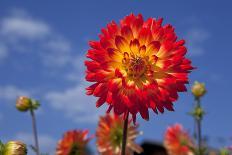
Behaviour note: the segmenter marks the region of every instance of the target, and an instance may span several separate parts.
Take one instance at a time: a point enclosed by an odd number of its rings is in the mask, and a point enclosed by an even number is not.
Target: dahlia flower
[[[148,109],[152,109],[156,113],[160,112],[163,113],[165,109],[173,111],[173,102],[177,100],[178,96],[177,92],[182,92],[186,91],[185,83],[186,85],[188,82],[188,74],[193,68],[191,65],[191,61],[184,57],[187,51],[184,45],[185,41],[183,40],[178,40],[173,27],[168,24],[162,27],[162,19],[148,18],[145,22],[141,14],[137,15],[132,14],[121,20],[120,24],[117,24],[113,21],[107,25],[107,28],[102,29],[102,32],[99,36],[99,41],[90,41],[89,44],[91,48],[88,51],[86,56],[90,59],[84,62],[87,68],[86,73],[86,80],[94,83],[86,89],[87,91],[87,95],[93,95],[99,98],[96,103],[97,108],[106,103],[107,103],[109,107],[108,111],[114,108],[114,112],[118,115],[128,112],[133,116],[135,122],[137,112],[141,114],[142,118],[148,120],[149,116]]]
[[[26,155],[27,153],[27,149],[25,144],[19,141],[10,141],[6,143],[4,147],[4,151],[3,155]]]
[[[107,114],[103,117],[100,117],[97,130],[96,133],[96,138],[97,138],[96,142],[98,150],[102,155],[120,155],[121,151],[122,142],[123,136],[123,127],[124,121],[122,117],[115,115]],[[126,151],[126,155],[132,155],[134,151],[138,153],[140,153],[143,151],[141,147],[134,142],[135,138],[140,134],[137,130],[137,126],[132,125],[131,121],[129,121],[128,124],[127,140]]]
[[[193,149],[192,151],[193,145],[193,143],[190,137],[187,132],[183,129],[182,125],[178,124],[176,124],[168,128],[165,134],[164,140],[164,144],[169,154],[170,155],[193,155]]]
[[[87,150],[87,143],[92,139],[87,137],[89,132],[87,131],[89,130],[71,130],[73,131],[69,131],[64,134],[63,139],[61,139],[58,143],[56,151],[56,155],[88,155]]]

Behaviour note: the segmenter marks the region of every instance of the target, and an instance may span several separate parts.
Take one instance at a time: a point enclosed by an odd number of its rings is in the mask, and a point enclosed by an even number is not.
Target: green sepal
[[[193,111],[188,113],[188,114],[192,116],[198,120],[202,120],[204,115],[205,115],[205,112],[202,107],[196,106]]]
[[[40,107],[41,103],[40,105],[39,101],[35,100],[32,100],[32,110],[36,110]]]

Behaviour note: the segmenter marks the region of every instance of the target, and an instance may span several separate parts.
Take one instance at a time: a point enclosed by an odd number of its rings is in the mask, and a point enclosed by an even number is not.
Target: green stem
[[[36,124],[36,120],[35,116],[34,111],[32,108],[30,111],[32,119],[32,124],[34,136],[35,144],[36,151],[35,149],[36,152],[36,155],[40,155],[39,148],[38,138]]]
[[[202,135],[201,126],[201,122],[202,118],[196,118],[197,131],[198,139],[198,147],[199,155],[202,155],[201,151],[202,153],[201,147],[202,149]],[[196,99],[196,104],[197,108],[201,108],[200,101],[200,99]]]
[[[194,117],[194,136],[193,134],[194,140],[197,140],[197,121]]]
[[[198,147],[200,155],[201,155],[201,145],[202,141],[201,130],[201,121],[199,120],[197,121],[197,125],[198,129],[197,127],[198,133]]]
[[[129,112],[128,110],[125,115],[124,125],[123,134],[122,149],[121,155],[126,155],[126,151],[127,137],[128,124],[128,120]]]

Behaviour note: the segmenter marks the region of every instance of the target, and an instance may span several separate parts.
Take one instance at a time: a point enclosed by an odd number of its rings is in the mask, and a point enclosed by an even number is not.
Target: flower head
[[[32,106],[32,102],[31,99],[25,96],[21,96],[17,99],[16,104],[16,108],[20,111],[25,112],[29,110]]]
[[[193,86],[192,87],[191,92],[192,90],[192,94],[196,97],[194,98],[199,98],[203,96],[207,91],[206,92],[205,84],[203,83],[201,83],[197,81],[195,81]]]
[[[86,80],[95,83],[87,88],[87,95],[93,95],[100,98],[96,101],[96,106],[99,107],[106,102],[109,106],[109,111],[113,108],[115,113],[118,115],[125,113],[129,111],[132,115],[135,122],[137,112],[140,113],[142,117],[147,120],[149,119],[148,109],[150,108],[156,113],[160,112],[163,113],[165,109],[173,111],[173,102],[177,100],[178,96],[178,92],[186,91],[185,83],[188,83],[188,74],[193,68],[190,61],[185,56],[187,50],[184,45],[185,41],[181,40],[177,41],[177,37],[172,26],[168,24],[169,25],[162,26],[162,19],[148,18],[145,22],[141,14],[136,17],[133,13],[121,20],[120,24],[116,24],[114,21],[108,24],[107,28],[103,29],[101,34],[99,35],[100,41],[90,41],[89,44],[91,48],[88,51],[86,56],[92,60],[84,61],[87,68],[86,75]]]
[[[180,124],[176,124],[168,128],[165,134],[164,140],[164,144],[167,150],[170,155],[188,155],[193,154],[193,151],[190,149],[193,148],[193,143],[190,137],[186,131],[183,128]]]
[[[56,155],[87,155],[87,144],[90,140],[92,138],[88,138],[88,130],[71,130],[73,131],[69,131],[64,134],[63,139],[61,139],[58,143],[56,151]]]
[[[97,145],[98,151],[103,155],[120,155],[121,151],[122,142],[123,136],[123,129],[124,121],[122,117],[114,115],[108,114],[106,114],[106,116],[100,118],[98,125],[97,132],[96,130]],[[136,144],[135,144],[134,140],[139,134],[140,133],[136,130],[138,126],[133,126],[131,122],[131,120],[128,124],[127,143],[126,150],[126,154],[129,155],[133,154],[133,151],[140,153],[142,152],[142,148]]]
[[[39,101],[33,99],[25,96],[21,96],[17,98],[16,103],[16,108],[20,111],[25,112],[29,110],[35,110],[39,108],[40,106],[40,105]]]
[[[6,143],[4,147],[4,155],[26,155],[27,153],[27,149],[25,144],[19,141],[10,141]]]

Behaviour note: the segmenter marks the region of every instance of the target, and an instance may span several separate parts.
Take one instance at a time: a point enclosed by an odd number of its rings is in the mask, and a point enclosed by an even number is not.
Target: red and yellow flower
[[[96,106],[99,107],[105,103],[109,105],[109,111],[113,108],[116,115],[125,114],[128,110],[132,115],[135,122],[137,112],[141,114],[142,118],[149,120],[148,108],[152,109],[156,113],[160,112],[163,113],[165,109],[173,111],[173,102],[177,100],[178,96],[177,92],[182,92],[186,91],[185,83],[186,85],[188,82],[188,74],[193,68],[191,65],[191,61],[185,58],[186,48],[184,45],[185,41],[183,40],[178,40],[173,27],[168,24],[162,27],[162,19],[148,18],[145,22],[141,14],[136,17],[133,13],[121,20],[120,24],[117,24],[113,21],[109,23],[99,36],[100,40],[98,41],[90,41],[89,44],[91,48],[88,51],[86,56],[91,60],[84,61],[87,68],[86,73],[86,80],[95,83],[87,88],[87,95],[93,95],[99,98],[96,103]]]
[[[56,155],[74,155],[78,154],[79,155],[88,155],[87,150],[87,145],[91,138],[88,138],[88,130],[71,130],[73,131],[69,131],[64,134],[63,139],[61,139],[58,143],[56,151]]]
[[[106,114],[106,116],[100,118],[98,125],[97,131],[96,132],[96,136],[97,140],[96,143],[98,150],[101,154],[102,155],[119,155],[121,154],[121,150],[123,135],[123,127],[124,121],[122,117],[116,115]],[[128,125],[127,140],[126,151],[126,155],[132,155],[134,151],[138,153],[140,153],[143,151],[141,147],[134,142],[136,137],[140,134],[137,130],[137,126],[132,125],[131,121],[129,121]]]
[[[188,133],[183,129],[182,125],[178,124],[176,124],[168,128],[165,134],[164,140],[164,144],[167,150],[170,155],[193,155],[193,146],[194,146],[192,141]]]

